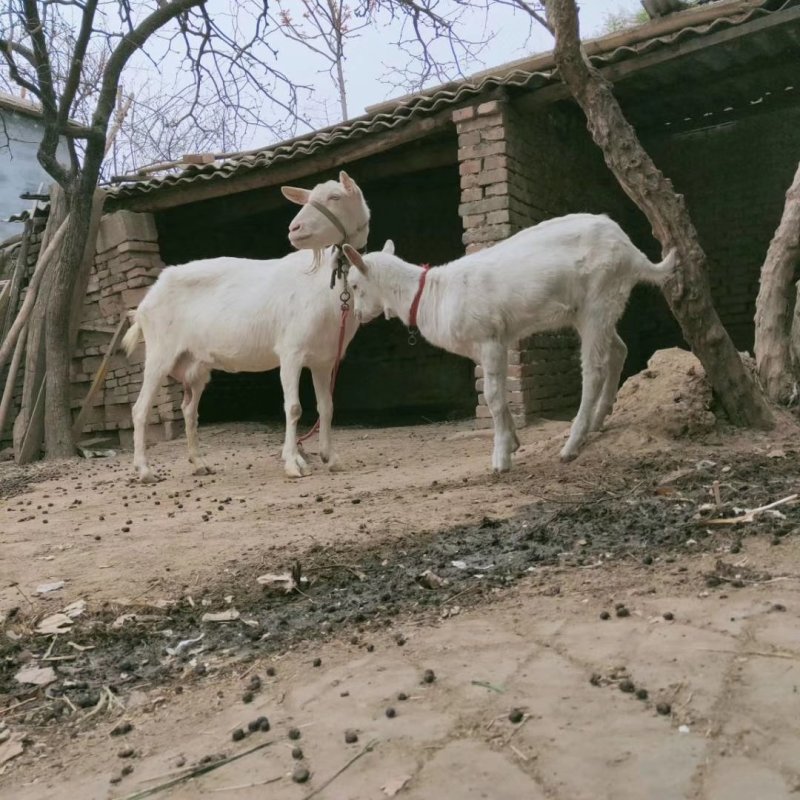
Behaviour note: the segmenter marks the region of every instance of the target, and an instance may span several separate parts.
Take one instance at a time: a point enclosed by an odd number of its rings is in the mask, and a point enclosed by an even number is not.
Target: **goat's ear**
[[[382,252],[394,255],[395,251],[395,247],[393,242],[391,239],[387,239],[382,249]]]
[[[341,184],[347,193],[352,194],[356,193],[358,191],[358,187],[356,183],[345,171],[341,171],[339,178]]]
[[[348,244],[344,244],[342,249],[344,254],[352,266],[353,266],[360,270],[365,276],[368,272],[368,268],[360,253]]]
[[[286,186],[282,186],[281,191],[285,198],[299,205],[305,205],[308,201],[310,196],[310,192],[309,190],[296,187]]]

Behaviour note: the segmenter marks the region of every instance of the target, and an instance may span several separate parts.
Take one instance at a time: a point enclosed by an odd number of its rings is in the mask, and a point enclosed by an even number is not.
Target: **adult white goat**
[[[530,334],[572,326],[581,336],[582,392],[580,407],[561,455],[562,460],[574,459],[590,431],[599,429],[613,406],[627,350],[615,327],[634,285],[641,280],[659,284],[674,268],[674,251],[658,264],[652,264],[615,222],[604,215],[573,214],[539,223],[487,249],[483,249],[429,272],[389,254],[361,255],[348,245],[342,249],[355,270],[350,271],[349,279],[357,318],[360,322],[385,312],[386,318],[397,316],[433,344],[476,361],[483,367],[485,397],[494,421],[493,469],[500,472],[510,470],[511,454],[520,446],[506,399],[507,353],[511,343]]]
[[[311,369],[320,422],[319,433],[321,459],[332,467],[336,464],[331,442],[332,395],[331,376],[340,340],[342,277],[336,289],[331,289],[332,271],[338,263],[337,245],[346,241],[355,248],[364,248],[368,237],[369,211],[359,186],[343,171],[337,181],[326,181],[309,190],[282,186],[284,197],[303,206],[289,226],[289,241],[299,250],[280,259],[258,260],[225,257],[201,260],[165,268],[132,316],[133,324],[122,343],[130,357],[143,333],[146,350],[142,389],[132,411],[134,427],[134,465],[142,482],[154,481],[145,453],[146,421],[158,389],[168,374],[183,384],[183,410],[190,461],[196,466],[195,475],[210,472],[199,453],[197,431],[198,405],[212,370],[261,372],[279,367],[287,422],[282,456],[288,477],[307,475],[308,466],[297,445],[297,424],[300,417],[299,380],[303,366]],[[345,321],[342,355],[359,326],[350,313]]]

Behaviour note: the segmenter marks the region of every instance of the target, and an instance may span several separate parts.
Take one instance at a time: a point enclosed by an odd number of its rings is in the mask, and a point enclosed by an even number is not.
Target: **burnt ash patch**
[[[52,654],[75,656],[71,660],[51,661],[59,679],[45,690],[37,690],[43,702],[32,704],[26,721],[40,725],[72,713],[63,696],[79,708],[92,708],[107,689],[122,694],[142,683],[202,680],[230,663],[282,651],[291,645],[348,632],[353,643],[370,649],[370,635],[410,615],[437,616],[456,603],[462,607],[488,601],[498,587],[507,587],[544,565],[581,566],[604,560],[636,559],[657,569],[693,539],[697,550],[738,543],[742,536],[768,536],[774,541],[799,529],[800,505],[785,505],[779,514],[761,514],[745,526],[713,526],[705,524],[710,517],[736,516],[744,508],[755,508],[798,491],[800,456],[791,452],[781,459],[747,456],[726,459],[725,463],[698,466],[659,458],[632,463],[626,483],[591,490],[578,498],[539,500],[509,519],[484,518],[479,523],[364,544],[324,548],[318,546],[286,557],[285,571],[310,578],[291,593],[266,592],[254,579],[263,569],[231,560],[227,565],[230,577],[165,609],[120,607],[110,604],[89,610],[55,646]],[[13,676],[33,653],[33,662],[49,647],[50,637],[33,635],[30,627],[15,640],[4,637],[0,646],[0,691],[7,705],[32,696],[35,692],[16,683]],[[203,622],[203,613],[233,607],[240,611],[240,620],[227,623]],[[112,625],[122,612],[138,614],[117,629]],[[716,508],[711,487],[717,480],[724,503]],[[19,612],[5,623],[20,630]],[[92,650],[67,649],[66,641]],[[672,470],[674,477],[664,484],[664,476]]]

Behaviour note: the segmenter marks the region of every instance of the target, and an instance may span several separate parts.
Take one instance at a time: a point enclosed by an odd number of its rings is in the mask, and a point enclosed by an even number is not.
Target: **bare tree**
[[[767,395],[775,402],[785,404],[796,398],[800,379],[800,354],[797,350],[797,343],[800,339],[800,292],[796,293],[794,317],[792,322],[793,277],[800,260],[800,164],[786,194],[786,200],[781,220],[769,247],[761,272],[760,287],[756,302],[754,349],[759,375]],[[794,358],[790,336],[794,341]]]
[[[545,0],[546,21],[541,19],[541,7],[521,0],[508,0],[541,21],[551,30],[555,38],[554,56],[562,79],[584,112],[591,135],[604,154],[606,163],[626,193],[647,217],[664,251],[674,247],[679,253],[679,267],[675,276],[664,286],[665,296],[686,340],[703,365],[710,382],[729,419],[733,424],[766,427],[772,425],[772,416],[760,391],[748,373],[713,305],[708,277],[707,263],[683,197],[675,192],[671,182],[658,169],[639,141],[634,129],[625,118],[609,84],[590,64],[581,46],[575,0]]]
[[[359,32],[370,25],[368,16],[356,17],[351,7],[343,0],[301,0],[299,16],[290,11],[282,0],[278,0],[278,12],[269,16],[279,30],[289,39],[301,45],[328,62],[328,71],[336,88],[343,121],[349,118],[346,84],[344,66],[346,41],[357,37]]]
[[[41,103],[44,131],[38,154],[40,163],[64,191],[67,211],[61,257],[52,262],[46,325],[45,449],[48,457],[72,456],[69,366],[71,353],[68,333],[73,292],[86,246],[93,195],[99,178],[123,72],[135,55],[140,55],[169,69],[186,69],[192,77],[194,90],[182,118],[194,119],[203,105],[205,90],[221,103],[239,110],[237,120],[250,128],[264,124],[261,108],[274,115],[294,116],[297,97],[295,87],[274,65],[274,52],[263,42],[267,18],[266,5],[255,1],[223,6],[212,15],[205,0],[153,0],[152,4],[127,0],[11,0],[0,20],[0,50],[8,77]],[[92,78],[86,74],[87,52],[105,53],[89,120],[80,123],[72,120]],[[61,139],[67,141],[69,163],[60,162],[56,153]],[[54,34],[67,29],[73,31],[66,48]],[[264,103],[265,92],[272,102]]]

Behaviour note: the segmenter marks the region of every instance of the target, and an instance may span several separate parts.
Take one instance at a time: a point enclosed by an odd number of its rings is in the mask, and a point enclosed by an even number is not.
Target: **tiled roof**
[[[426,92],[373,106],[364,116],[284,142],[229,158],[219,163],[189,167],[179,172],[119,186],[111,192],[119,200],[192,184],[201,181],[220,181],[277,163],[310,155],[328,147],[401,127],[413,119],[433,114],[450,106],[457,106],[497,87],[521,87],[535,90],[557,79],[551,52],[496,67],[461,81],[434,88]],[[742,24],[799,4],[800,0],[723,0],[707,4],[618,33],[585,42],[584,47],[592,63],[599,68]]]

